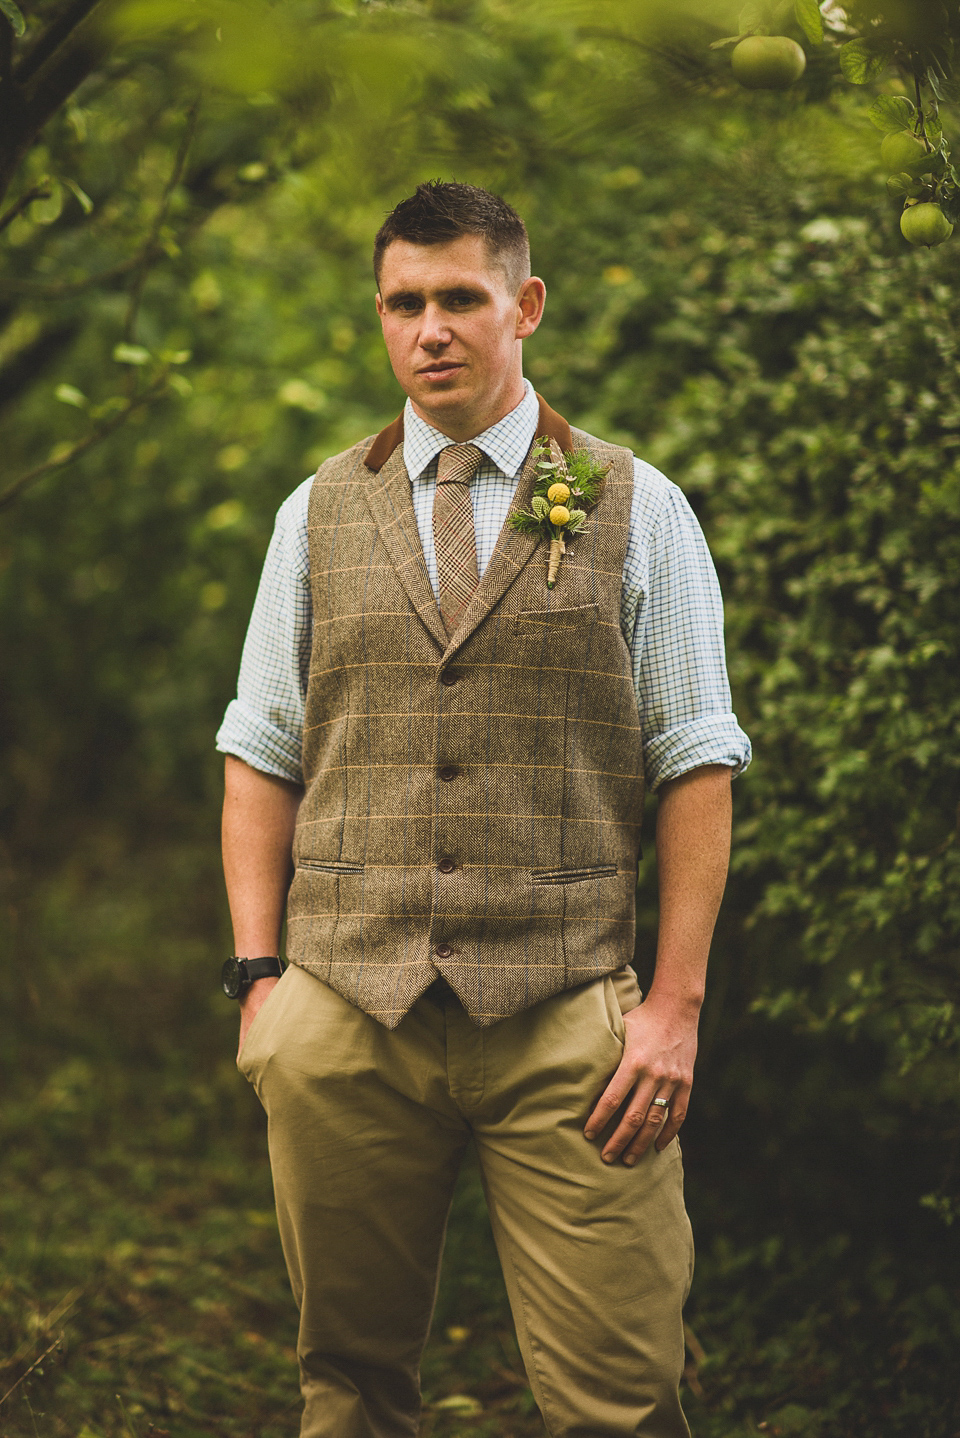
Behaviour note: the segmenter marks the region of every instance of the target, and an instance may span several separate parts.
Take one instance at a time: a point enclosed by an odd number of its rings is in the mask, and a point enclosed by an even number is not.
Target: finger
[[[681,1088],[673,1093],[668,1109],[659,1106],[662,1117],[659,1121],[651,1114],[635,1140],[624,1153],[623,1160],[626,1165],[632,1167],[653,1142],[657,1152],[663,1152],[679,1131],[686,1116],[688,1100],[688,1093]]]
[[[655,1096],[656,1100],[666,1100],[666,1103],[651,1100],[643,1122],[632,1141],[623,1152],[623,1162],[631,1168],[655,1141],[660,1142],[660,1136],[671,1120],[672,1099],[668,1091],[660,1089]]]
[[[584,1131],[585,1137],[591,1141],[598,1136],[612,1119],[625,1101],[636,1080],[636,1075],[632,1073],[621,1064],[616,1071],[588,1118]]]
[[[656,1091],[656,1083],[650,1079],[638,1085],[632,1099],[612,1135],[607,1141],[602,1152],[602,1157],[605,1162],[613,1162],[642,1132],[651,1103]]]
[[[685,1119],[687,1111],[686,1100],[672,1104],[669,1119],[656,1139],[656,1147],[658,1152],[662,1152],[677,1135]]]

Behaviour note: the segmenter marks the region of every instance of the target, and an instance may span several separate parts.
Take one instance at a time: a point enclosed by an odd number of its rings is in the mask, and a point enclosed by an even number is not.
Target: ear
[[[384,319],[384,308],[381,295],[379,289],[378,289],[376,294],[375,301],[377,313],[381,321]]]
[[[539,277],[533,276],[524,282],[517,295],[517,323],[516,338],[521,339],[529,337],[538,328],[544,312],[546,289],[544,282]]]

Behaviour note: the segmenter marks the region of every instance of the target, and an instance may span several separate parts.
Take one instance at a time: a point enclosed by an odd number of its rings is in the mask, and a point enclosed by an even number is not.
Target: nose
[[[422,347],[433,350],[447,346],[453,340],[446,313],[439,305],[429,303],[425,306],[421,319],[419,340]]]

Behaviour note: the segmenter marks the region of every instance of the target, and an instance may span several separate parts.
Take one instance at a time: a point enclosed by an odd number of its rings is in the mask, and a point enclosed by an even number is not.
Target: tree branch
[[[0,83],[6,88],[10,86],[12,75],[14,33],[11,25],[5,16],[0,18]]]
[[[72,342],[77,332],[78,324],[76,318],[61,322],[41,331],[36,338],[22,347],[0,370],[0,410],[4,409],[15,400]]]
[[[39,66],[27,85],[22,86],[13,82],[0,86],[2,153],[0,160],[0,198],[5,193],[20,162],[44,126],[82,82],[108,54],[111,48],[103,30],[89,12],[83,18],[78,16],[66,37]]]
[[[22,85],[32,77],[95,7],[101,0],[73,0],[36,40],[16,66],[13,77],[17,83]]]
[[[600,26],[580,26],[577,31],[582,36],[613,41],[639,50],[647,55],[663,62],[672,68],[678,76],[686,80],[700,81],[710,77],[710,69],[696,50],[675,45],[650,43],[620,31]]]
[[[79,24],[59,49],[39,68],[32,82],[23,91],[23,125],[32,139],[108,52],[109,48],[92,19],[88,18]]]
[[[145,245],[128,259],[104,271],[92,274],[73,281],[48,282],[0,276],[0,294],[26,295],[41,298],[58,298],[80,293],[87,289],[106,284],[128,274],[144,262],[145,255],[151,262],[165,253],[158,247],[148,251]]]
[[[5,16],[0,16],[0,136],[10,132],[14,125],[19,103],[19,92],[12,79],[12,71],[14,40],[14,33],[11,25]],[[6,190],[4,184],[0,189],[0,196]]]
[[[0,511],[8,508],[31,485],[48,473],[66,466],[121,427],[134,412],[151,404],[161,397],[166,387],[166,376],[155,382],[141,394],[130,399],[113,418],[57,458],[48,460],[22,475],[0,492]]]
[[[0,216],[0,233],[4,229],[35,200],[49,198],[51,191],[44,182],[35,185],[22,196]]]
[[[146,278],[150,268],[152,255],[156,252],[159,235],[166,217],[173,194],[183,175],[187,157],[197,126],[200,102],[199,96],[192,103],[187,113],[185,129],[151,229],[142,246],[135,271],[124,328],[124,339],[132,340]]]

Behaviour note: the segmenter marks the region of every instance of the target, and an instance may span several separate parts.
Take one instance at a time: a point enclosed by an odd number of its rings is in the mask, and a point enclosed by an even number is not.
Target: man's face
[[[387,350],[396,378],[421,416],[453,439],[472,438],[511,410],[522,397],[521,341],[535,330],[542,314],[544,287],[539,278],[525,280],[518,293],[509,288],[503,269],[491,261],[482,236],[463,236],[447,243],[425,246],[398,240],[390,244],[383,255],[377,304]]]

